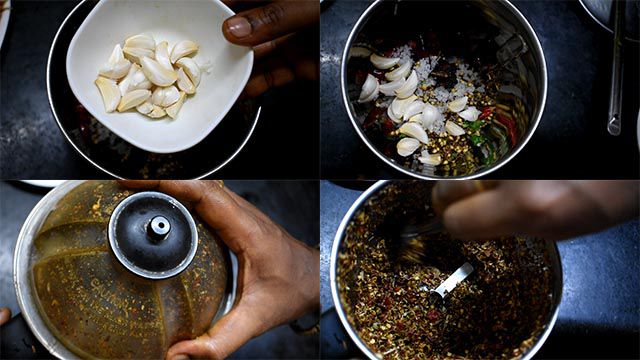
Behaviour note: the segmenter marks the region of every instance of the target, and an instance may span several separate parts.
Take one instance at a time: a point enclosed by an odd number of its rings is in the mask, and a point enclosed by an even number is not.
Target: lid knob
[[[109,240],[112,252],[121,264],[127,269],[137,275],[150,279],[164,279],[177,275],[189,266],[195,255],[197,249],[198,235],[194,219],[186,208],[174,198],[162,193],[149,191],[137,193],[126,198],[117,205],[110,217],[108,231]]]

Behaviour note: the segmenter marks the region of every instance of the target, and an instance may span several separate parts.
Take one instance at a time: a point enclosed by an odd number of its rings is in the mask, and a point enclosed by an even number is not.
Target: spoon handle
[[[452,291],[456,286],[470,275],[474,270],[473,266],[470,263],[466,262],[451,275],[439,286],[434,291],[444,298],[446,294]]]
[[[614,0],[612,4],[614,8],[614,39],[613,50],[612,73],[610,92],[610,99],[607,124],[607,129],[610,134],[616,136],[621,133],[621,114],[622,92],[622,74],[623,70],[622,57],[622,44],[624,36],[624,23],[626,3],[622,0]]]

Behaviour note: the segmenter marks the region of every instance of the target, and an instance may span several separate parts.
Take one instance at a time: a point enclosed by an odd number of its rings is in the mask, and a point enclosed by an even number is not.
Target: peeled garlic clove
[[[458,115],[467,121],[476,121],[481,113],[481,111],[477,110],[476,107],[472,106],[459,113]]]
[[[400,98],[406,98],[414,94],[417,88],[418,84],[418,80],[416,72],[413,70],[403,85],[395,91],[396,96]]]
[[[370,74],[368,74],[366,79],[363,85],[358,101],[360,103],[365,103],[374,100],[378,96],[379,92],[379,84],[378,79]]]
[[[135,90],[130,92],[123,96],[117,108],[118,112],[123,112],[138,106],[146,101],[151,96],[151,92],[148,90]]]
[[[199,66],[192,58],[184,57],[177,61],[175,65],[180,68],[182,68],[191,81],[196,87],[199,85],[201,77],[201,71]]]
[[[150,113],[146,114],[148,117],[156,119],[161,118],[167,115],[166,111],[161,107],[156,105],[153,105],[153,109]]]
[[[104,64],[99,70],[99,75],[110,78],[116,80],[126,76],[129,71],[131,66],[131,62],[124,58],[123,51],[118,43],[114,48],[107,63]]]
[[[174,104],[167,108],[166,109],[166,113],[173,119],[175,119],[183,104],[184,100],[186,96],[186,93],[182,92],[180,92],[180,96],[178,101]]]
[[[448,133],[453,136],[460,136],[464,134],[465,134],[465,130],[461,127],[455,123],[451,121],[447,121],[445,124],[445,128]]]
[[[127,93],[133,90],[150,89],[152,85],[146,78],[139,65],[133,63],[126,77],[120,81],[119,86],[122,97]]]
[[[196,88],[195,86],[185,72],[183,68],[178,69],[178,75],[177,84],[179,89],[190,95],[195,93],[196,92]]]
[[[412,61],[408,60],[397,68],[392,71],[385,74],[385,78],[390,81],[395,81],[397,80],[406,78],[409,74],[412,68]]]
[[[423,126],[425,129],[429,127],[437,120],[441,117],[440,111],[433,105],[426,103],[423,109],[422,116],[422,122]]]
[[[171,86],[163,89],[164,94],[162,102],[159,106],[166,107],[172,105],[178,101],[180,97],[180,92],[175,86]]]
[[[365,58],[369,57],[372,53],[373,52],[369,49],[364,47],[354,46],[356,47],[352,47],[349,53],[350,57]]]
[[[410,136],[418,140],[423,143],[428,144],[428,137],[426,132],[421,125],[413,122],[409,122],[404,124],[399,128],[399,132],[408,136]]]
[[[422,116],[421,114],[417,114],[409,118],[408,122],[418,123],[418,124],[422,125]]]
[[[382,84],[379,87],[380,92],[387,96],[394,96],[395,94],[395,90],[399,89],[404,83],[405,82],[404,78],[400,78],[396,80],[388,83]]]
[[[123,50],[125,57],[133,62],[140,64],[143,57],[154,58],[156,53],[152,50],[140,48],[135,48],[125,47]]]
[[[151,101],[154,105],[161,106],[163,102],[165,97],[165,93],[163,88],[157,87],[153,92],[151,97]]]
[[[405,112],[407,106],[417,99],[417,96],[413,95],[405,99],[396,98],[394,99],[389,107],[392,110],[390,110],[394,115],[394,116],[400,120],[402,119]]]
[[[146,77],[154,84],[158,86],[165,87],[172,85],[177,79],[177,74],[175,71],[167,69],[160,65],[157,61],[153,60],[148,57],[143,57],[141,60],[142,69]]]
[[[125,47],[136,48],[146,49],[151,50],[155,49],[156,46],[154,38],[150,35],[146,34],[140,34],[127,38],[125,41]]]
[[[179,59],[183,57],[188,56],[198,51],[199,47],[194,41],[185,40],[177,43],[173,48],[171,52],[170,58],[171,62],[175,64]]]
[[[406,107],[403,116],[403,118],[405,121],[418,114],[421,113],[425,105],[421,100],[416,100],[407,105]]]
[[[397,153],[401,156],[405,157],[410,155],[416,151],[420,146],[420,142],[417,140],[413,138],[403,138],[397,143],[396,147],[397,149]]]
[[[108,79],[104,77],[99,77],[94,81],[99,90],[101,94],[105,108],[105,111],[108,113],[115,111],[121,99],[120,91],[115,81]]]
[[[422,163],[428,165],[436,166],[440,164],[442,162],[442,158],[440,154],[424,154],[423,152],[422,156],[418,157],[418,160]]]
[[[464,96],[464,97],[459,98],[452,101],[448,103],[448,107],[450,111],[457,113],[463,110],[467,104],[468,100],[468,96]]]
[[[162,66],[170,70],[173,70],[173,67],[171,63],[169,54],[168,49],[168,43],[165,41],[163,41],[157,45],[155,53],[155,60]]]
[[[380,56],[374,53],[375,54],[371,54],[370,59],[372,63],[376,68],[385,70],[390,68],[396,65],[400,60],[400,58],[388,58]]]
[[[387,114],[390,119],[394,122],[399,124],[400,123],[402,122],[402,115],[399,116],[397,115],[393,112],[393,109],[390,105],[387,109]]]
[[[143,103],[137,106],[136,109],[138,112],[144,115],[146,115],[152,112],[154,108],[154,105],[147,100]]]

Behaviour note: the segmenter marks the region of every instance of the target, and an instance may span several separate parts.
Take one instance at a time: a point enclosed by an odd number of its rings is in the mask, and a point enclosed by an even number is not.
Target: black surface
[[[0,358],[5,359],[54,359],[36,338],[30,330],[22,314],[18,314],[0,328]]]
[[[622,135],[618,137],[609,136],[606,130],[612,42],[612,35],[602,28],[589,17],[577,1],[537,1],[517,0],[513,2],[533,27],[542,45],[548,69],[548,90],[546,107],[538,129],[526,147],[510,162],[486,177],[496,178],[638,178],[640,162],[636,132],[639,101],[639,52],[637,44],[625,42],[625,61]],[[358,178],[375,179],[402,178],[406,177],[378,159],[365,145],[352,127],[342,101],[339,78],[341,57],[349,32],[369,2],[338,0],[325,2],[321,15],[321,177],[327,179],[351,179]]]
[[[319,243],[319,198],[317,181],[225,181],[228,187],[255,205],[274,221],[282,226],[293,236],[309,245],[314,246]],[[18,234],[24,221],[33,207],[47,191],[39,188],[28,186],[18,182],[0,182],[0,255],[0,307],[9,307],[14,315],[19,312],[12,279],[12,270],[13,252]],[[251,340],[235,352],[229,358],[251,358],[255,359],[276,358],[317,358],[319,350],[319,335],[305,336],[297,335],[287,324],[273,329]]]
[[[42,1],[14,0],[7,34],[1,50],[0,77],[0,175],[2,179],[103,178],[107,175],[95,168],[71,147],[56,124],[48,103],[45,78],[48,53],[57,30],[71,10],[78,4],[78,0],[58,1]],[[227,178],[277,178],[316,179],[319,172],[318,85],[313,83],[299,83],[268,93],[262,100],[263,110],[253,135],[241,153],[224,168],[212,176]],[[218,156],[217,149],[214,144],[198,150],[198,155],[204,158]],[[319,48],[318,42],[309,42],[308,47]],[[138,155],[138,162],[145,162],[145,156]]]
[[[556,324],[551,334],[537,355],[538,358],[640,358],[640,261],[640,221],[635,220],[615,227],[605,231],[564,241],[558,243],[563,271],[563,293]],[[322,349],[328,348],[332,357],[361,356],[348,341],[343,344],[344,336],[341,324],[336,324],[335,315],[331,314],[333,306],[329,278],[330,253],[336,231],[343,217],[362,191],[344,187],[342,183],[322,181],[320,185],[321,304]]]

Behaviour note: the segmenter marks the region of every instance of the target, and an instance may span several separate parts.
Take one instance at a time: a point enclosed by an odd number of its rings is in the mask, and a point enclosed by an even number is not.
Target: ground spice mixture
[[[508,237],[487,242],[464,242],[453,239],[447,234],[433,235],[424,242],[427,252],[420,264],[398,260],[390,240],[377,236],[376,228],[388,217],[417,216],[435,216],[425,204],[430,202],[430,185],[418,182],[401,182],[388,186],[370,199],[354,217],[350,225],[338,261],[338,286],[348,319],[364,343],[383,359],[449,358],[519,358],[531,347],[544,329],[552,310],[553,276],[543,242],[517,237]],[[434,289],[466,261],[475,267],[474,273],[461,283],[441,302],[431,297],[427,289]]]

